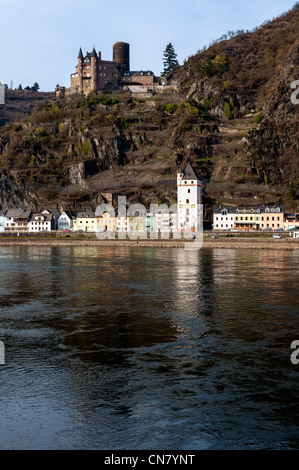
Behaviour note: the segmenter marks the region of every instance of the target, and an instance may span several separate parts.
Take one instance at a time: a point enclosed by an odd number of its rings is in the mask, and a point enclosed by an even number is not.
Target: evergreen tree
[[[23,90],[22,85],[20,84],[17,89],[18,90],[20,91]]]
[[[178,65],[177,56],[177,55],[173,46],[170,42],[166,47],[166,48],[163,54],[163,63],[164,69],[161,73],[162,76],[165,76],[173,70],[176,65]]]
[[[32,91],[38,91],[40,87],[39,86],[37,82],[35,82],[33,86],[31,88]]]

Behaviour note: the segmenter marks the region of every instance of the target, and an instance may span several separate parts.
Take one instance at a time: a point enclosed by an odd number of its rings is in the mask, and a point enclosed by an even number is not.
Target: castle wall
[[[71,87],[71,91],[87,94],[94,90],[98,90],[106,88],[114,88],[118,90],[119,86],[128,85],[153,86],[156,82],[156,78],[152,72],[130,72],[130,62],[129,43],[118,42],[113,45],[113,61],[101,60],[101,51],[97,54],[94,48],[91,54],[87,52],[84,58],[81,49],[78,58],[78,62],[75,73],[72,73],[70,77]]]

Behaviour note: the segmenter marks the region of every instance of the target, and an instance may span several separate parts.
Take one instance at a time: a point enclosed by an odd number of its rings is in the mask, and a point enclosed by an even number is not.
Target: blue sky
[[[228,0],[224,2],[220,0],[151,0],[147,2],[140,0],[53,0],[49,1],[37,0],[0,0],[1,37],[0,56],[0,81],[10,84],[12,79],[14,89],[21,83],[23,87],[38,82],[42,91],[53,91],[57,83],[68,87],[70,83],[70,73],[74,72],[80,45],[84,52],[91,51],[94,44],[97,51],[101,51],[103,60],[112,60],[112,47],[115,42],[122,41],[130,43],[131,70],[151,70],[158,76],[163,68],[162,57],[166,45],[172,41],[180,64],[199,49],[230,30],[251,29],[267,20],[277,16],[293,7],[296,0],[250,0],[250,2],[239,0]]]

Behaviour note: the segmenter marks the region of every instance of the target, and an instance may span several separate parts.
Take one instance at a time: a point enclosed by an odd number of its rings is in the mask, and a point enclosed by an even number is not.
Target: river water
[[[292,341],[299,339],[298,265],[299,251],[205,249],[189,252],[183,249],[68,247],[0,247],[0,338],[5,344],[5,364],[0,366],[0,449],[91,449],[128,450],[273,449],[299,449],[298,421],[299,367],[290,361]]]

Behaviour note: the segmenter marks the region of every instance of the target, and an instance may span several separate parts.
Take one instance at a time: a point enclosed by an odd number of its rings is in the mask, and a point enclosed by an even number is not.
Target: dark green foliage
[[[172,114],[176,112],[178,108],[178,105],[174,103],[170,103],[170,104],[165,105],[164,110],[168,113]]]
[[[227,102],[225,102],[224,109],[225,116],[229,119],[233,119],[231,118],[233,117],[230,104]]]
[[[39,89],[40,88],[38,83],[36,81],[31,88],[32,91],[38,91]]]
[[[204,76],[210,77],[211,76],[214,74],[214,68],[210,58],[206,57],[202,60],[200,67],[200,73]]]
[[[161,71],[161,76],[165,76],[171,72],[178,64],[177,58],[177,54],[176,54],[173,46],[170,42],[166,47],[166,48],[163,54],[163,64],[164,68],[162,73]]]

